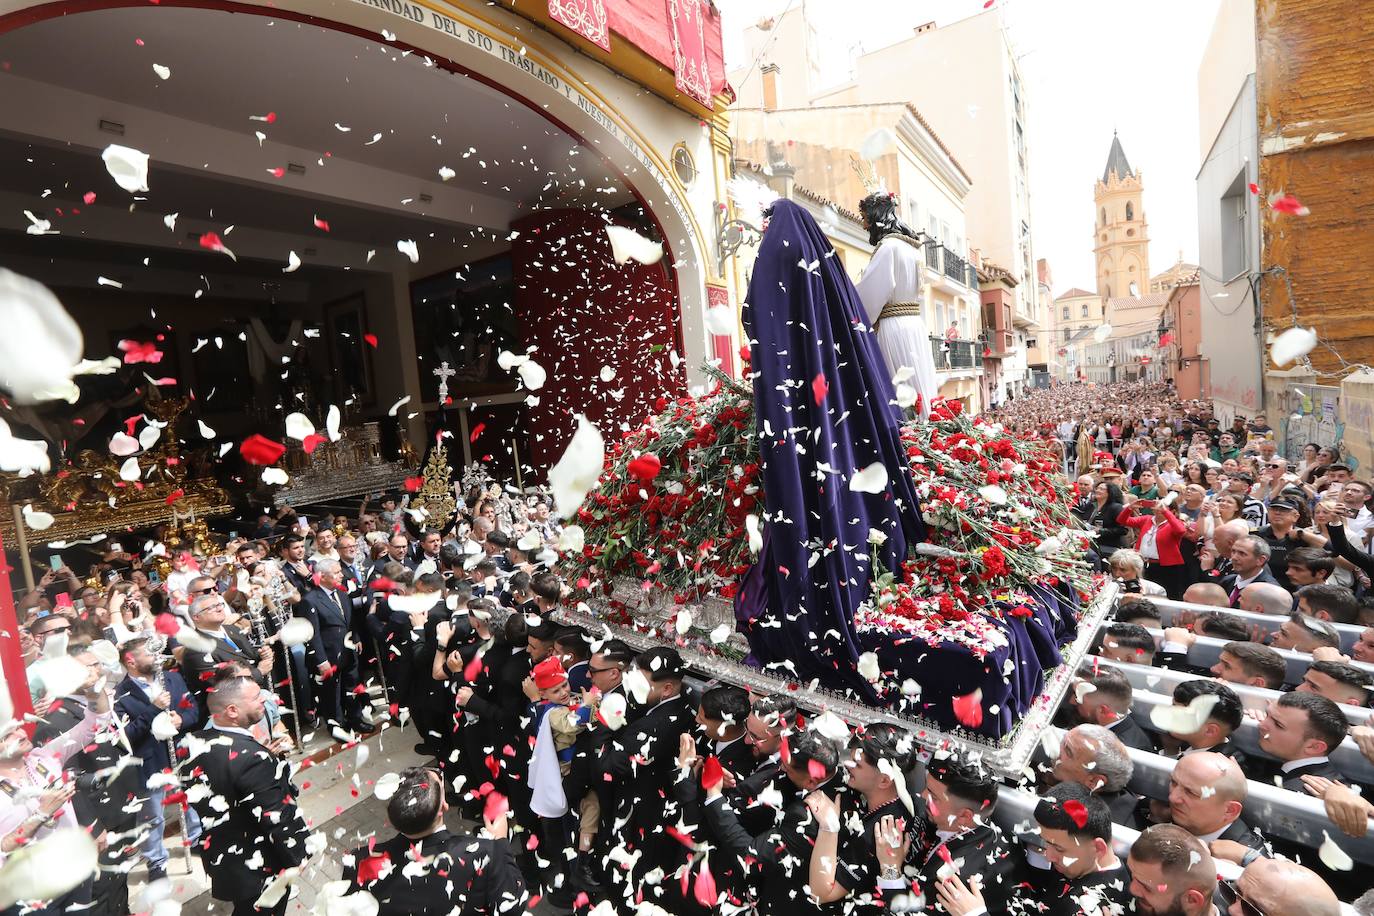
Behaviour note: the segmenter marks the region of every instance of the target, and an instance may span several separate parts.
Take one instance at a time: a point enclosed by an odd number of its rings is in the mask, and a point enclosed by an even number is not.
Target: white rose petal
[[[756,555],[763,549],[763,539],[760,527],[760,520],[757,515],[752,513],[747,515],[745,520],[748,537],[748,543],[751,553]]]
[[[598,708],[598,716],[601,722],[613,731],[622,727],[626,724],[627,712],[627,702],[624,694],[608,694],[603,697]]]
[[[1151,722],[1161,731],[1176,734],[1186,735],[1198,732],[1206,721],[1211,709],[1219,700],[1215,694],[1203,694],[1193,699],[1188,706],[1160,705],[1152,707],[1150,716]]]
[[[163,80],[169,79],[171,75],[171,69],[165,66],[155,63],[153,63],[152,68],[158,77]]]
[[[889,479],[886,466],[881,462],[875,462],[851,476],[849,482],[849,491],[875,494],[884,492],[888,488]]]
[[[339,441],[341,437],[340,429],[341,417],[341,412],[338,406],[331,404],[327,411],[326,420],[326,432],[331,442]]]
[[[141,476],[141,470],[138,461],[136,457],[130,457],[120,466],[119,475],[121,479],[127,482],[137,481]]]
[[[585,416],[578,414],[577,418],[578,426],[563,455],[548,471],[548,482],[554,498],[554,512],[561,517],[572,517],[580,506],[587,493],[595,486],[604,466],[605,458],[605,443],[599,431]]]
[[[628,693],[637,703],[642,704],[646,702],[652,685],[642,671],[635,667],[631,667],[624,674],[622,683]]]
[[[1293,327],[1283,332],[1276,337],[1271,345],[1271,358],[1274,364],[1279,367],[1287,366],[1311,352],[1317,344],[1317,335],[1312,328]]]
[[[289,476],[285,470],[279,467],[266,467],[261,474],[261,479],[264,484],[278,486],[287,484],[289,480]]]
[[[713,306],[707,309],[705,315],[705,324],[708,331],[713,335],[728,336],[736,329],[736,314],[734,309],[727,305],[722,304]]]
[[[40,440],[28,440],[14,437],[3,419],[0,419],[0,470],[15,473],[24,478],[36,472],[45,473],[50,470],[51,462],[46,443]]]
[[[693,615],[690,609],[683,607],[678,613],[675,620],[675,630],[679,636],[685,635],[690,631],[693,621]]]
[[[5,318],[5,334],[0,335],[0,386],[8,390],[16,404],[30,404],[62,397],[70,400],[74,367],[82,360],[83,340],[81,330],[52,292],[41,283],[0,268],[0,314]]]
[[[408,257],[412,264],[418,263],[419,257],[417,243],[413,240],[398,240],[396,244],[397,250]]]
[[[379,777],[374,784],[374,795],[380,800],[386,801],[390,799],[399,787],[400,783],[400,774],[393,772],[388,772]]]
[[[175,738],[178,732],[178,728],[172,721],[170,713],[165,710],[157,714],[151,724],[151,730],[153,735],[157,740],[164,741]]]
[[[850,731],[845,721],[829,710],[823,712],[817,717],[811,720],[810,728],[822,736],[833,741],[840,741],[847,742],[850,737]]]
[[[9,907],[21,900],[30,901],[49,900],[59,897],[80,884],[97,869],[98,850],[95,839],[82,827],[58,828],[48,836],[21,847],[9,855],[0,869],[0,907]]]
[[[286,416],[285,423],[286,435],[291,438],[303,441],[310,436],[315,434],[315,428],[312,421],[303,414],[298,412],[294,412]]]
[[[580,525],[568,525],[561,530],[557,541],[558,550],[565,553],[581,553],[585,544],[585,531]]]
[[[910,385],[905,383],[898,383],[894,389],[894,400],[897,405],[904,409],[909,409],[913,408],[919,395],[917,389]]]
[[[293,249],[288,256],[288,263],[286,267],[282,268],[282,273],[289,273],[297,271],[301,267],[302,261]]]
[[[606,365],[601,368],[599,375],[602,382],[608,383],[614,380],[616,376],[616,371],[613,367]]]
[[[1096,342],[1101,343],[1106,341],[1111,335],[1113,330],[1111,324],[1103,324],[1094,331],[1093,337]]]
[[[1318,852],[1321,862],[1333,871],[1351,871],[1354,864],[1350,856],[1323,830],[1323,840]]]
[[[508,350],[503,350],[498,355],[498,366],[504,371],[509,371],[529,359],[529,355],[517,355]]]
[[[870,652],[865,652],[858,658],[857,667],[858,673],[871,683],[877,683],[881,676],[881,669],[876,653]]]
[[[87,679],[88,671],[78,660],[70,656],[64,656],[53,658],[44,657],[30,665],[30,670],[37,675],[43,685],[43,694],[51,699],[77,694],[83,687]]]
[[[280,639],[283,644],[289,646],[300,646],[310,642],[314,635],[314,627],[311,621],[305,618],[294,617],[284,623],[280,631]],[[433,596],[429,596],[427,607],[432,606],[434,602]]]
[[[619,264],[624,264],[632,259],[642,264],[651,265],[659,262],[665,253],[662,244],[648,240],[630,228],[618,226],[608,225],[606,231],[610,241],[614,260]]]
[[[725,643],[730,637],[733,631],[729,624],[723,623],[714,628],[709,635],[710,640],[713,644],[718,645]]]
[[[213,440],[216,436],[216,432],[202,420],[197,419],[199,435],[208,440]]]
[[[152,447],[160,437],[162,428],[149,425],[139,431],[137,439],[140,448],[146,451]]]
[[[31,505],[26,504],[22,510],[23,519],[28,527],[33,530],[38,531],[44,530],[52,526],[55,520],[53,516],[46,512],[33,510]]]
[[[518,367],[517,371],[524,385],[531,390],[537,390],[543,387],[547,379],[547,372],[541,365],[531,359],[527,359]]]
[[[132,148],[112,143],[102,153],[102,159],[109,174],[121,188],[130,193],[149,192],[148,177],[149,155]]]
[[[438,173],[442,181],[447,181],[456,176],[456,171],[449,167],[445,166],[439,169]]]

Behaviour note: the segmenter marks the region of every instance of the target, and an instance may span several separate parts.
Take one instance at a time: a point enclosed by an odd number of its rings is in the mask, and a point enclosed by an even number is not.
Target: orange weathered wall
[[[1294,196],[1311,210],[1308,216],[1292,216],[1262,206],[1262,266],[1261,299],[1266,326],[1283,331],[1294,324],[1294,299],[1298,324],[1311,327],[1349,363],[1374,363],[1374,313],[1367,292],[1374,284],[1374,110],[1370,95],[1374,80],[1374,19],[1367,0],[1258,0],[1256,25],[1258,113],[1261,156],[1260,193],[1266,202],[1284,193]],[[1320,344],[1310,357],[1317,371],[1344,374],[1337,358]]]

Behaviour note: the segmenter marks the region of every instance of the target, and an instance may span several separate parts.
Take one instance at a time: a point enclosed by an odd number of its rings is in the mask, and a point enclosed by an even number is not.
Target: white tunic
[[[908,315],[889,317],[877,323],[883,307],[889,303],[921,303],[921,284],[924,256],[919,248],[897,236],[889,235],[880,241],[857,286],[870,326],[877,324],[877,338],[891,377],[906,366],[915,372],[909,383],[921,397],[921,419],[927,419],[932,399],[939,396],[939,387],[925,315]]]

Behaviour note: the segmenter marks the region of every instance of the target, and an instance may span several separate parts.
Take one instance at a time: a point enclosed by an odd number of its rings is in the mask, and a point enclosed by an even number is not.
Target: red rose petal
[[[1063,810],[1073,821],[1079,829],[1083,829],[1087,823],[1089,814],[1085,806],[1082,802],[1073,799],[1066,801],[1063,805]]]
[[[701,775],[701,783],[703,788],[709,791],[720,785],[723,781],[723,768],[717,756],[711,755],[706,760]]]
[[[363,336],[364,341],[375,349],[378,347],[378,339],[375,334],[369,333],[365,333]]]
[[[312,454],[317,446],[328,441],[328,437],[322,434],[314,433],[306,437],[303,441],[303,449],[308,454]]]
[[[245,460],[251,464],[265,466],[274,463],[285,453],[286,449],[282,444],[255,433],[244,440],[239,449]]]
[[[982,697],[981,689],[976,689],[972,693],[954,698],[952,702],[955,716],[958,721],[967,728],[977,728],[982,724],[984,715],[983,707],[981,703]]]
[[[509,804],[505,795],[496,791],[492,791],[487,795],[484,805],[483,815],[485,820],[493,822],[497,821],[509,811]]]
[[[480,422],[472,428],[470,435],[470,442],[476,442],[477,438],[481,435],[485,428],[485,422]]]
[[[814,400],[817,405],[822,405],[828,394],[829,388],[828,383],[823,373],[818,373],[811,384]]]

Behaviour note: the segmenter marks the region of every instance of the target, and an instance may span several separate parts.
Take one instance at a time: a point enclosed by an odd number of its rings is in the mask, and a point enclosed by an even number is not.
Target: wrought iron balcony
[[[978,340],[954,339],[931,335],[930,339],[934,363],[937,370],[949,371],[981,368],[983,363],[982,342]]]
[[[946,248],[943,252],[944,263],[943,271],[946,276],[966,284],[967,274],[967,262],[957,254]]]
[[[927,266],[938,271],[940,268],[939,258],[941,247],[938,242],[930,240],[925,243],[925,254]]]

